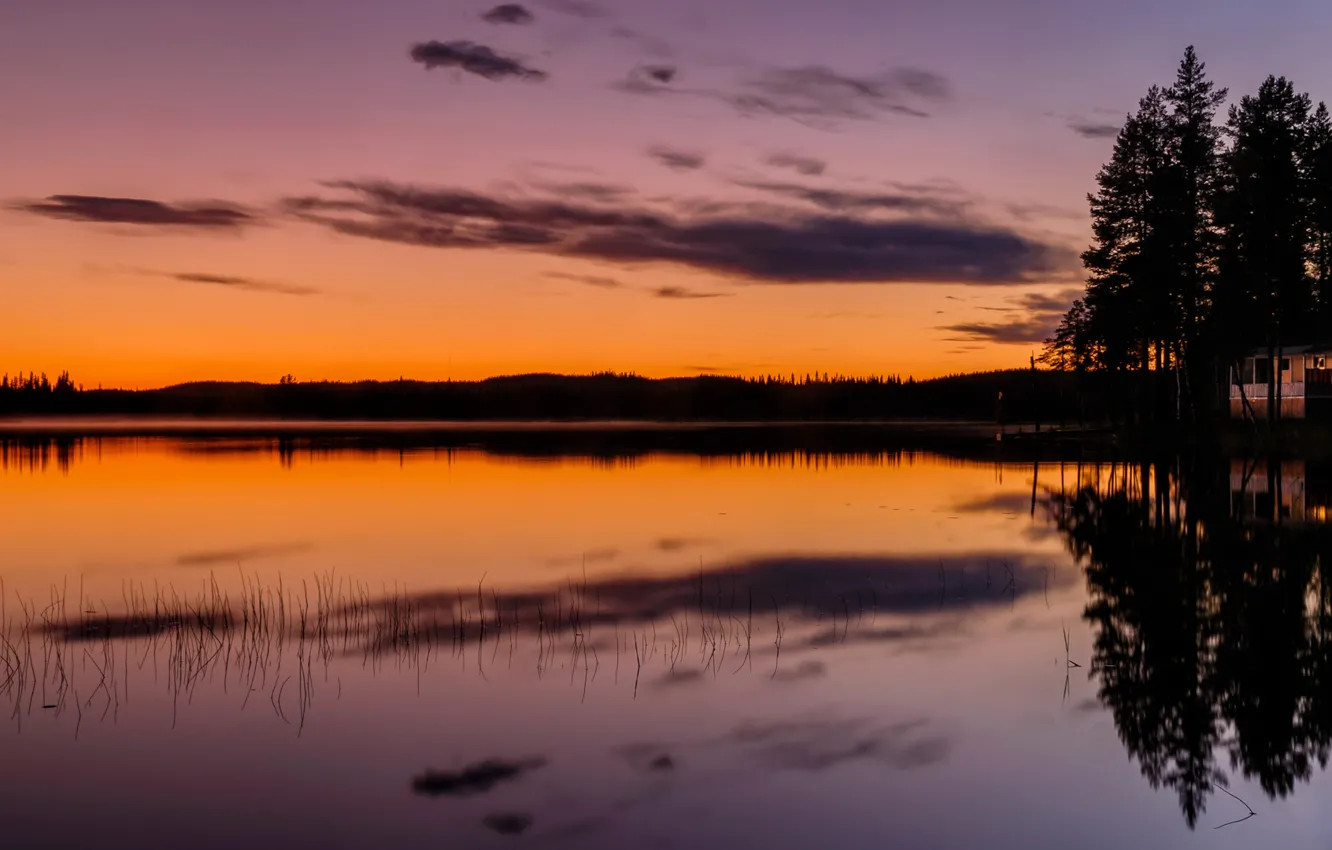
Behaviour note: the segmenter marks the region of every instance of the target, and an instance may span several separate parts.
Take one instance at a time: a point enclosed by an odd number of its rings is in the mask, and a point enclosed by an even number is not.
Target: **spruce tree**
[[[1171,152],[1172,160],[1166,194],[1162,199],[1173,265],[1167,281],[1171,291],[1171,335],[1161,341],[1174,350],[1175,364],[1187,387],[1210,395],[1217,373],[1206,365],[1210,359],[1201,346],[1206,303],[1214,281],[1219,246],[1213,211],[1221,179],[1220,166],[1223,140],[1215,119],[1217,111],[1227,97],[1227,89],[1219,88],[1206,76],[1206,66],[1189,45],[1178,68],[1175,84],[1164,93],[1170,109]]]
[[[1313,300],[1306,267],[1310,218],[1305,163],[1308,159],[1311,103],[1308,95],[1296,93],[1290,81],[1283,77],[1267,77],[1256,95],[1244,97],[1230,109],[1226,131],[1233,143],[1225,158],[1227,184],[1218,211],[1224,229],[1221,274],[1217,288],[1218,332],[1231,346],[1267,345],[1269,369],[1268,411],[1273,420],[1280,418],[1280,367],[1283,345],[1308,333]]]

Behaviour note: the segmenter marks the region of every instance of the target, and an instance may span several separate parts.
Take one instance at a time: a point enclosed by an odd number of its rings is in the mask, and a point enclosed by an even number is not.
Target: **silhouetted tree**
[[[1332,529],[1318,524],[1290,524],[1284,516],[1276,465],[1270,467],[1265,494],[1275,494],[1270,508],[1249,514],[1243,484],[1233,503],[1228,465],[1213,458],[1131,469],[1051,499],[1054,518],[1071,553],[1085,565],[1089,601],[1084,615],[1094,628],[1092,676],[1099,680],[1099,697],[1112,713],[1122,741],[1152,786],[1174,789],[1188,825],[1195,825],[1214,787],[1227,781],[1216,760],[1224,751],[1233,769],[1256,781],[1270,797],[1286,796],[1312,776],[1314,765],[1327,766],[1332,732],[1332,618],[1323,569],[1332,553]]]

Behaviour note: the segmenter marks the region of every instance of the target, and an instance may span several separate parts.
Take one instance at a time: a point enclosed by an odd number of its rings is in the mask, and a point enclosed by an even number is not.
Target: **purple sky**
[[[939,0],[932,2],[733,0],[727,3],[558,0],[524,3],[532,22],[496,25],[481,18],[494,4],[447,0],[230,0],[48,0],[0,6],[0,161],[6,162],[0,280],[24,330],[0,342],[0,357],[17,368],[76,369],[86,380],[144,384],[195,377],[340,377],[608,368],[663,374],[694,370],[934,373],[1024,362],[1080,275],[1068,258],[1088,240],[1084,197],[1113,142],[1097,129],[1116,125],[1151,83],[1168,83],[1185,45],[1195,44],[1218,84],[1249,93],[1267,73],[1285,74],[1318,99],[1332,91],[1331,6],[1309,0],[1128,2]],[[34,207],[52,195],[145,199],[175,205],[210,199],[245,208],[253,227],[134,221],[86,200]],[[541,81],[413,62],[408,50],[431,40],[445,63],[463,40],[546,75]],[[550,221],[550,202],[640,216],[629,229]],[[377,180],[451,194],[407,201],[319,183]],[[871,257],[829,259],[823,241],[851,236],[886,239]],[[457,189],[507,205],[500,214],[459,215]],[[642,66],[670,69],[669,81],[654,80]],[[296,196],[321,204],[294,211]]]

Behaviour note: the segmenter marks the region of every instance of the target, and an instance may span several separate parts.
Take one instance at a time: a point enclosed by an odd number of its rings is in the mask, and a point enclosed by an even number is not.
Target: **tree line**
[[[1229,94],[1208,79],[1205,65],[1189,46],[1170,87],[1152,86],[1119,131],[1111,157],[1097,175],[1097,190],[1089,195],[1094,240],[1081,257],[1087,273],[1085,293],[1071,307],[1044,348],[1042,362],[1056,369],[1105,375],[1121,403],[1130,406],[1141,418],[1198,424],[1216,416],[1229,394],[1230,375],[1239,375],[1242,359],[1254,350],[1266,350],[1269,364],[1279,363],[1286,346],[1322,341],[1332,319],[1332,121],[1325,103],[1315,105],[1285,77],[1269,76],[1255,92],[1230,105],[1223,123],[1217,117]],[[1269,407],[1279,419],[1279,382],[1269,380]]]
[[[746,378],[719,376],[655,379],[628,374],[558,375],[520,375],[476,381],[302,382],[284,374],[277,383],[201,382],[143,391],[76,388],[66,375],[54,383],[29,376],[0,383],[0,415],[179,416],[246,418],[457,420],[543,420],[773,421],[874,420],[924,418],[992,422],[1100,420],[1110,413],[1094,398],[1082,398],[1072,385],[1073,376],[1049,370],[1021,369],[950,376],[922,381],[894,376],[853,377],[818,373]]]

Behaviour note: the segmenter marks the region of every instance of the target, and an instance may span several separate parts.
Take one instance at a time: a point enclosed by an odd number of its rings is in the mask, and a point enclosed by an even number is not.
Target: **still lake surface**
[[[979,848],[1327,847],[1332,835],[1325,764],[1332,735],[1332,609],[1320,569],[1331,547],[1319,474],[1303,465],[1169,459],[1154,463],[954,456],[918,451],[531,452],[414,442],[237,435],[0,438],[0,618],[0,816],[6,846],[419,848],[536,845],[556,847]]]

